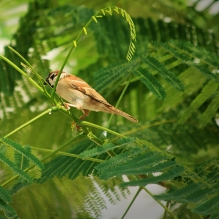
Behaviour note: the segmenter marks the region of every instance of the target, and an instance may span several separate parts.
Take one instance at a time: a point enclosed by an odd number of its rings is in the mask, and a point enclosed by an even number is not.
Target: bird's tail
[[[120,115],[129,120],[132,122],[137,122],[139,121],[130,115],[112,106],[108,107],[109,110],[110,108],[110,112],[117,115]]]

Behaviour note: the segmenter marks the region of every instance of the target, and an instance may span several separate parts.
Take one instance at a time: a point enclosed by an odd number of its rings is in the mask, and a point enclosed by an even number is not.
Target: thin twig
[[[60,155],[72,157],[78,158],[84,160],[89,160],[94,162],[98,162],[99,163],[104,162],[104,160],[96,159],[97,158],[86,157],[86,158],[81,156],[77,154],[74,154],[66,152],[58,151],[57,154]],[[48,153],[54,152],[54,150],[41,148],[33,147],[31,146],[30,148],[33,150],[41,151],[46,152],[50,152]]]
[[[139,194],[142,189],[140,186],[139,188],[135,195],[130,203],[128,207],[121,218],[121,219],[125,219],[124,218],[128,212],[135,200]]]
[[[18,131],[22,129],[33,122],[45,115],[51,113],[53,111],[57,111],[58,109],[58,107],[54,107],[50,108],[46,110],[32,119],[25,123],[20,126],[12,131],[3,137],[6,138],[10,136]]]
[[[175,219],[178,219],[165,205],[159,200],[155,198],[155,197],[146,187],[142,187],[142,189],[146,191],[156,202],[162,206],[165,210],[166,211]]]
[[[162,219],[165,219],[167,215],[168,212],[167,212],[165,208],[164,214]],[[170,202],[168,200],[166,203],[166,208],[169,209],[169,206]]]

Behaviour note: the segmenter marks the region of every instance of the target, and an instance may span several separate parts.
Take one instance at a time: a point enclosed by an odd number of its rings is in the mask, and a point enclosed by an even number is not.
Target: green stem
[[[39,77],[39,76],[29,62],[18,52],[11,47],[9,46],[7,47],[13,52],[27,64],[27,66],[22,63],[21,64],[22,66],[29,69],[33,72]],[[42,79],[41,77],[40,79]]]
[[[42,83],[43,79],[42,81],[43,78],[39,75],[28,61],[18,52],[11,47],[9,45],[8,48],[12,51],[19,57],[28,65],[26,66],[25,64],[21,63],[22,66],[29,69],[30,70],[39,78],[39,81],[41,85],[42,88],[43,86],[43,81]],[[44,91],[45,92],[46,92],[45,88]],[[47,95],[48,96],[49,96],[48,92]]]
[[[42,162],[54,155],[59,152],[59,151],[63,149],[67,146],[74,141],[76,141],[76,140],[79,136],[76,137],[71,139],[62,146],[58,148],[57,149],[52,151],[52,152],[40,160],[42,161]]]
[[[62,72],[72,52],[76,47],[75,43],[77,42],[77,41],[81,36],[84,31],[82,29],[75,40],[73,40],[72,45],[62,65],[60,69],[60,72]],[[58,82],[61,75],[62,74],[58,74],[58,76],[55,83],[54,87],[52,90],[51,96],[53,100],[54,96]],[[87,23],[85,26],[85,29],[92,21],[92,17]]]
[[[165,208],[164,214],[162,219],[165,219],[167,215],[167,212]],[[166,203],[166,208],[169,209],[169,206],[170,202],[168,200]]]
[[[3,137],[6,138],[20,130],[33,122],[45,115],[52,112],[53,111],[57,111],[58,109],[58,107],[54,107],[50,108],[45,111],[32,119],[20,126]]]
[[[120,96],[115,106],[117,108],[119,105],[128,87],[130,83],[133,76],[132,74],[128,81],[121,94],[120,95]],[[110,117],[107,125],[106,128],[109,128],[110,125],[113,117],[115,115],[113,114],[112,113]]]
[[[140,186],[139,188],[132,200],[129,205],[125,212],[121,218],[122,219],[125,217],[132,205],[139,194],[142,189]]]
[[[88,160],[100,163],[100,162],[104,162],[104,160],[97,159],[95,158],[87,157],[85,158],[80,156],[80,155],[64,152],[58,151],[57,154],[66,156],[78,158],[84,160]],[[41,151],[46,152],[54,152],[54,150],[41,148],[31,147],[29,147],[33,150]]]
[[[80,128],[85,135],[92,141],[98,145],[102,145],[104,143],[103,140],[102,140],[96,136],[91,132],[84,126],[82,121],[74,116],[74,115],[68,113],[70,112],[63,108],[60,108],[61,112],[68,116],[69,118],[73,119]]]
[[[145,187],[140,187],[143,189],[150,195],[153,199],[165,209],[165,211],[169,213],[174,219],[178,219],[164,204],[159,200],[155,198],[155,196]]]
[[[75,47],[76,49],[76,44],[77,40],[81,37],[82,33],[84,33],[84,29],[82,29],[78,35],[75,40],[73,40],[71,48],[66,57],[60,69],[60,72],[62,72],[71,54],[74,49]],[[58,82],[61,75],[60,73],[57,78],[53,89],[51,95],[51,96],[53,100],[54,96]],[[85,28],[89,26],[89,25],[93,20],[91,17],[90,19],[84,27],[85,27]],[[97,12],[94,16],[95,16],[99,13],[101,12]]]
[[[81,124],[87,126],[93,127],[98,129],[106,131],[110,133],[119,137],[125,138],[127,137],[123,135],[109,129],[101,126],[95,125],[97,124],[90,123],[86,121],[82,121]]]
[[[175,120],[171,120],[156,122],[148,125],[144,125],[143,127],[143,124],[140,128],[136,128],[130,131],[126,132],[122,133],[127,136],[128,135],[134,134],[139,132],[145,129],[149,129],[149,128],[164,124],[173,123],[174,123],[178,120],[173,119]],[[119,137],[114,137],[116,138],[112,139],[112,141],[116,141],[118,138]]]
[[[30,77],[16,65],[8,59],[2,55],[0,53],[0,58],[1,58],[14,68],[19,72],[31,82],[41,93],[45,94],[44,90]]]
[[[31,70],[38,78],[41,85],[40,87],[31,77],[30,77],[18,67],[13,63],[5,57],[3,56],[1,56],[3,60],[4,59],[6,61],[13,67],[17,70],[25,77],[35,86],[48,98],[51,99],[54,104],[57,104],[56,100],[53,97],[52,99],[50,95],[47,91],[43,85],[42,81],[44,80],[35,70],[31,65],[22,55],[12,48],[13,47],[8,46],[8,48],[24,61],[27,65],[27,67],[25,64],[21,63],[22,66]]]
[[[4,187],[5,186],[20,176],[18,175],[16,175],[14,176],[2,184],[1,187]]]

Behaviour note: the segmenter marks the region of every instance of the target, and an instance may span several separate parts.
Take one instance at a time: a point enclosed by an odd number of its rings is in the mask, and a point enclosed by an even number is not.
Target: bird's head
[[[49,85],[53,88],[55,84],[57,77],[60,71],[58,70],[50,72],[46,79],[44,83],[44,85]],[[62,74],[66,74],[65,72],[62,72]],[[60,78],[61,80],[62,76],[61,74]]]

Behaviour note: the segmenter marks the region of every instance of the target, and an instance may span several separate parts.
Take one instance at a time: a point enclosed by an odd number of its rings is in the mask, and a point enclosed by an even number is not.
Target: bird
[[[56,92],[59,96],[68,102],[64,104],[68,110],[70,107],[74,107],[83,112],[83,114],[80,118],[82,121],[85,117],[89,115],[90,111],[102,112],[119,115],[133,122],[138,122],[138,120],[126,113],[116,108],[105,100],[101,95],[86,82],[80,78],[72,74],[67,73],[62,71],[58,82],[56,88]],[[49,73],[45,81],[44,80],[44,85],[48,85],[53,88],[55,84],[57,78],[60,72],[61,71],[57,70]]]

